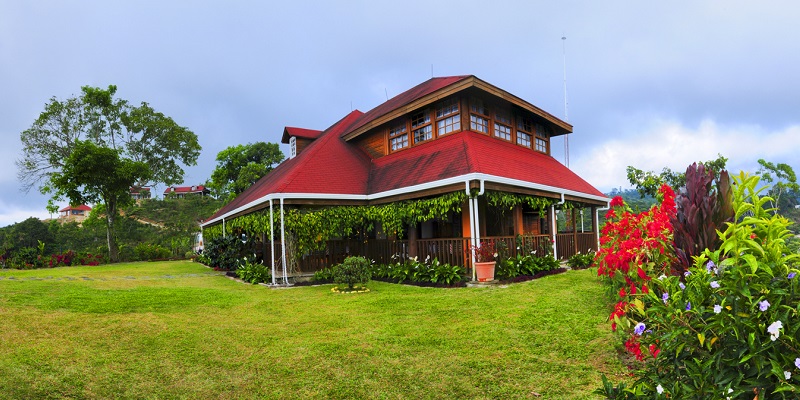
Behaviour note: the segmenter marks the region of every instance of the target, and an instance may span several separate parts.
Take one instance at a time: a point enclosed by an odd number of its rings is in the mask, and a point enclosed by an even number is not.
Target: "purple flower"
[[[714,270],[715,267],[715,263],[713,261],[709,261],[706,266],[707,271],[710,273]]]
[[[799,369],[800,369],[800,358],[796,358],[795,362],[795,366]]]
[[[686,311],[690,311],[691,309],[691,303],[689,302],[687,302],[686,309]]]
[[[687,277],[691,275],[691,272],[689,271],[685,271],[684,274],[685,277]]]
[[[664,304],[667,304],[667,302],[669,298],[669,294],[668,292],[664,292],[662,295],[662,302],[663,300]]]
[[[685,289],[685,285],[681,282],[680,284],[679,282],[679,286],[681,290],[684,290]]]
[[[764,301],[759,302],[759,307],[760,311],[764,312],[765,311],[769,308],[770,304],[767,300],[762,300]]]
[[[720,313],[722,309],[721,305],[714,305],[713,310],[714,308],[714,313],[718,314]]]
[[[793,279],[796,275],[796,273],[794,272],[790,272],[788,275],[788,279]]]
[[[634,333],[637,335],[641,335],[645,330],[646,329],[646,325],[645,324],[640,322],[640,323],[637,324],[634,329]]]
[[[720,288],[720,284],[716,281],[711,281],[710,284],[711,288],[717,289]]]

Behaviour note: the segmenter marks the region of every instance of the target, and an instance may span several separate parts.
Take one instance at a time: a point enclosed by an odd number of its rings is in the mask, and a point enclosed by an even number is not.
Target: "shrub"
[[[595,255],[593,251],[589,250],[586,254],[578,253],[572,256],[567,260],[567,264],[573,269],[583,269],[587,268],[593,264]]]
[[[238,277],[244,281],[253,284],[271,282],[271,271],[262,263],[256,263],[244,257],[236,271]],[[255,261],[255,256],[251,259]]]
[[[334,268],[325,268],[315,272],[312,279],[314,282],[321,283],[332,283],[334,279],[333,274]]]
[[[354,284],[366,284],[371,278],[370,261],[363,257],[356,257],[352,256],[346,258],[343,263],[335,267],[333,274],[334,282],[338,284],[346,284],[348,289],[353,289]]]
[[[230,271],[237,268],[240,260],[244,255],[245,246],[239,238],[233,235],[214,237],[206,243],[204,253],[208,258],[209,266],[217,269]]]
[[[148,261],[152,260],[159,259],[169,258],[171,254],[170,250],[155,244],[147,243],[139,243],[134,249],[134,256],[136,260],[143,261]]]

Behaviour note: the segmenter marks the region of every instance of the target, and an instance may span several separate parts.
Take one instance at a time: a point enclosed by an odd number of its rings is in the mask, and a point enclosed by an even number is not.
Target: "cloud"
[[[800,168],[797,157],[800,152],[800,125],[792,125],[780,130],[768,130],[756,125],[724,125],[710,119],[705,119],[695,126],[687,126],[675,120],[652,119],[636,132],[622,132],[618,137],[626,139],[614,139],[598,142],[581,154],[571,156],[571,168],[582,177],[605,193],[614,187],[631,187],[626,178],[626,166],[633,166],[640,169],[659,172],[665,167],[681,172],[692,162],[714,160],[719,153],[728,159],[727,168],[733,173],[740,171],[755,172],[758,167],[757,160],[761,158],[771,161],[788,163],[794,168]]]
[[[1,201],[0,202],[0,207],[3,211],[0,214],[0,227],[5,227],[25,220],[31,217],[34,217],[38,219],[47,219],[51,217],[42,207],[26,208],[21,207]],[[57,217],[57,215],[53,215],[53,219]]]

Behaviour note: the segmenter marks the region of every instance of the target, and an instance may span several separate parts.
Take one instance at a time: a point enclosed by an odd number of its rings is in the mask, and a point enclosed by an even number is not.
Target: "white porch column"
[[[557,224],[554,204],[550,206],[551,216],[551,228],[552,242],[552,246],[554,258],[558,260],[556,240]]]
[[[282,257],[283,275],[284,284],[288,284],[286,258],[285,230],[284,217],[284,200],[282,196],[280,199],[280,206],[281,228]]]
[[[276,285],[276,276],[274,250],[274,227],[273,214],[272,199],[269,200],[270,216],[270,245],[271,267],[272,285]]]
[[[471,249],[470,253],[471,257],[472,275],[473,275],[472,280],[475,281],[476,277],[475,262],[476,260],[474,247],[476,246],[475,229],[475,216],[473,200],[472,198],[468,198],[469,207],[470,229],[470,241]]]

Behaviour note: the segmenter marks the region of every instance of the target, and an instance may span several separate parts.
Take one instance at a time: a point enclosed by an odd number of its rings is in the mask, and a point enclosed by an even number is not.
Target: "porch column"
[[[524,234],[522,205],[516,205],[512,210],[513,221],[514,227],[514,233],[516,236]]]
[[[414,224],[409,224],[408,234],[409,250],[409,257],[416,257],[418,254],[418,242],[417,244],[418,236],[418,230],[415,222]]]
[[[284,200],[282,197],[280,200],[280,208],[281,230],[281,245],[283,274],[283,278],[284,284],[288,285],[286,257],[285,229],[284,216]]]
[[[270,251],[271,267],[272,285],[276,285],[276,272],[275,265],[274,248],[275,250],[274,243],[274,229],[273,212],[272,201],[270,198],[269,202],[270,212]]]
[[[556,238],[557,228],[557,224],[554,204],[550,206],[551,226],[551,231],[552,245],[554,258],[558,259],[557,247]]]

